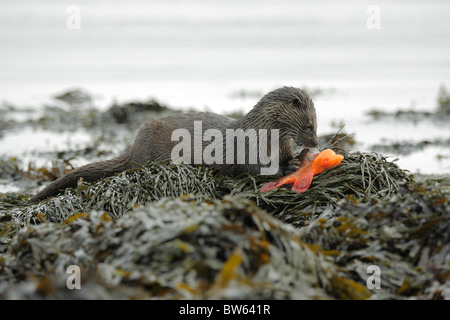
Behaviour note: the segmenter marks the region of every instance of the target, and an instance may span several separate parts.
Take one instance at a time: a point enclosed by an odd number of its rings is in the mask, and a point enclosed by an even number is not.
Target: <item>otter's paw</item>
[[[302,162],[301,160],[297,158],[294,158],[288,162],[288,164],[287,169],[291,172],[293,172],[300,168],[301,164],[302,166]]]

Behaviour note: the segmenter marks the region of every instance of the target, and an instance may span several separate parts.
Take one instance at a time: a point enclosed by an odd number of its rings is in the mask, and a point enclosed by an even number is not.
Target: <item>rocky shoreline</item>
[[[110,157],[126,148],[130,137],[142,123],[142,118],[157,117],[177,111],[154,101],[115,105],[102,112],[92,107],[89,95],[72,91],[57,96],[65,105],[47,106],[43,116],[22,121],[2,118],[0,135],[26,127],[48,127],[61,132],[83,128],[93,136],[92,143],[79,149],[72,148],[44,155],[55,160],[52,167],[38,167],[15,158],[0,158],[0,179],[17,187],[19,191],[0,193],[0,299],[41,299],[450,299],[450,205],[448,200],[450,181],[449,175],[414,175],[404,170],[381,153],[350,151],[351,140],[343,134],[337,146],[345,158],[340,166],[316,176],[309,190],[299,195],[283,187],[261,195],[257,188],[274,177],[244,175],[237,178],[221,176],[202,166],[175,165],[166,162],[149,164],[141,169],[130,170],[92,184],[83,183],[59,196],[33,205],[24,204],[39,184],[45,184],[72,169],[71,160],[82,156],[88,161]],[[81,290],[69,290],[67,268],[74,265],[81,269]],[[2,106],[3,113],[17,113],[15,107]]]

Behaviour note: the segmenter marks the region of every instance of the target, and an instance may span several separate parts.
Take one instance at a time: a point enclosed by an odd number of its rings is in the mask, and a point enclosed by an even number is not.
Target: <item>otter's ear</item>
[[[301,101],[297,98],[296,98],[292,100],[292,103],[294,107],[301,109],[305,109],[305,105],[301,103]]]

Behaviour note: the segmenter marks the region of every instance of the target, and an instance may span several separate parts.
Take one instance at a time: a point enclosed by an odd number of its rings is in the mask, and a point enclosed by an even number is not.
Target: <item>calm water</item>
[[[372,1],[244,1],[240,0],[218,1],[204,0],[188,1],[99,1],[2,0],[0,6],[0,99],[19,105],[39,106],[52,95],[71,87],[82,87],[95,94],[100,107],[109,105],[114,98],[120,101],[153,97],[176,107],[193,107],[220,112],[236,109],[249,110],[259,97],[235,98],[233,92],[243,89],[265,92],[281,85],[305,86],[309,88],[333,89],[335,93],[315,99],[319,120],[319,133],[332,131],[331,122],[345,122],[347,130],[355,132],[357,138],[370,140],[391,139],[421,140],[425,137],[450,137],[449,129],[442,128],[405,126],[401,128],[395,125],[380,127],[364,123],[363,112],[374,106],[388,110],[400,107],[430,110],[435,108],[436,94],[441,83],[450,84],[450,2],[410,0],[400,1],[376,1],[381,29],[369,29],[366,22],[373,17]],[[442,160],[423,165],[416,164],[415,157],[409,157],[402,163],[413,171],[450,173],[449,151],[445,149],[419,156],[436,159],[436,152],[445,155]],[[79,21],[79,29],[69,29],[68,22]],[[75,5],[80,14],[70,10],[69,5]],[[3,140],[3,150],[8,150],[8,140]]]

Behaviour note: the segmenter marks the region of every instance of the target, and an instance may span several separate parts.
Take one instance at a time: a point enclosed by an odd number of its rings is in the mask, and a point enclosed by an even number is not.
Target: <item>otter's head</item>
[[[258,103],[254,109],[260,114],[264,113],[266,119],[274,124],[270,127],[274,129],[279,129],[280,141],[286,141],[291,139],[299,146],[314,148],[318,146],[317,129],[317,125],[315,108],[312,100],[306,92],[300,89],[292,87],[282,87],[266,94]]]

